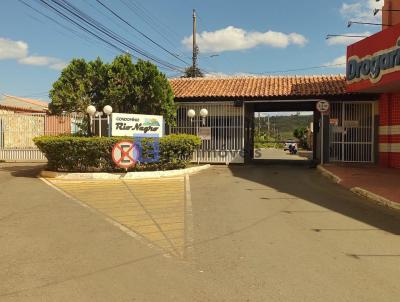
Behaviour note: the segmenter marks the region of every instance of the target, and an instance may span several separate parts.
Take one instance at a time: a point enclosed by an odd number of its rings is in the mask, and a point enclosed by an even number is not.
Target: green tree
[[[89,62],[89,80],[91,84],[91,104],[95,105],[98,108],[102,108],[106,105],[108,105],[107,98],[107,92],[109,80],[109,64],[105,63],[99,58],[94,61]]]
[[[298,139],[301,146],[301,147],[305,148],[309,147],[307,145],[307,137],[308,129],[304,127],[298,127],[300,128],[296,128],[293,132],[294,137]]]
[[[174,101],[172,89],[165,75],[158,70],[157,66],[147,61],[139,60],[134,64],[129,55],[122,55],[115,58],[110,65],[109,72],[109,83],[107,97],[116,112],[152,114],[160,114],[164,116],[167,124],[173,124],[175,119],[176,111],[176,107]]]
[[[137,91],[136,82],[137,84],[136,75],[136,67],[129,55],[123,55],[116,57],[110,65],[108,73],[109,81],[107,91],[107,97],[110,104],[113,108],[114,112],[131,113],[138,113],[139,111],[136,100],[137,96],[136,89]]]
[[[89,74],[89,64],[83,59],[73,59],[67,67],[63,69],[60,76],[57,81],[53,84],[53,88],[51,89],[49,94],[52,102],[49,104],[49,108],[52,113],[58,114],[64,111],[71,112],[76,111],[80,112],[84,110],[85,107],[91,103],[91,84]]]
[[[70,112],[85,112],[87,106],[91,104],[100,109],[108,104],[112,106],[115,112],[154,114],[163,115],[168,124],[173,124],[175,119],[176,111],[172,89],[165,75],[158,70],[157,66],[147,61],[139,60],[136,64],[132,62],[131,56],[127,55],[120,55],[115,58],[111,64],[106,64],[99,57],[94,61],[87,62],[83,59],[73,59],[69,65],[62,71],[60,76],[54,84],[50,92],[51,103],[49,107],[52,113],[58,114],[63,111]]]
[[[87,62],[83,59],[73,59],[69,65],[62,71],[60,76],[54,84],[50,92],[51,104],[50,102],[49,108],[52,113],[58,114],[63,111],[70,112],[85,112],[87,106],[91,104],[101,109],[104,102],[106,90],[108,85],[108,64],[103,63],[99,57],[95,61]]]
[[[193,68],[193,66],[192,66],[185,68],[184,75],[181,77],[186,78],[203,77],[204,77],[204,75],[202,71],[197,67]]]
[[[163,114],[167,124],[171,125],[174,124],[176,113],[176,106],[174,103],[174,99],[173,92],[168,80],[164,74],[160,72],[156,66],[148,61],[139,60],[136,64],[136,70],[137,90],[136,88],[138,106],[143,113],[152,114]]]

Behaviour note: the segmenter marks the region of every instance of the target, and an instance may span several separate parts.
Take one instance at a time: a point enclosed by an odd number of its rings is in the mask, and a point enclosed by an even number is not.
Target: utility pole
[[[194,8],[193,11],[193,34],[192,32],[193,40],[193,45],[192,66],[193,72],[192,77],[196,77],[197,69],[197,61],[198,49],[196,41],[197,30],[196,19],[196,12]]]

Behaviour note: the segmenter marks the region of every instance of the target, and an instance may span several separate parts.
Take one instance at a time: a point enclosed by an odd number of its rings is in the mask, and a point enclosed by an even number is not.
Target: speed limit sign
[[[324,100],[321,100],[317,102],[316,107],[316,108],[319,112],[324,114],[325,113],[329,112],[330,106],[329,102]]]

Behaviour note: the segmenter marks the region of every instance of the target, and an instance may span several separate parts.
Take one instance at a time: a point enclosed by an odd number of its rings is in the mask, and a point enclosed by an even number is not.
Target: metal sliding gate
[[[55,135],[76,133],[79,129],[79,125],[82,121],[82,117],[75,115],[49,116],[44,114],[21,113],[8,112],[10,113],[0,113],[0,160],[11,161],[46,161],[45,157],[35,145],[32,138],[44,135]]]
[[[203,138],[201,146],[197,152],[193,155],[193,161],[198,162],[221,163],[244,163],[244,106],[235,106],[234,102],[226,102],[222,103],[216,102],[208,102],[206,103],[179,103],[177,113],[177,121],[176,126],[170,128],[170,133],[183,133],[203,136],[202,133],[207,133],[206,137]],[[202,108],[207,109],[208,115],[205,119],[201,118],[199,114]],[[196,113],[195,117],[191,119],[187,115],[188,110],[193,109]]]
[[[329,157],[331,162],[374,162],[374,102],[331,102],[330,119],[330,128]]]

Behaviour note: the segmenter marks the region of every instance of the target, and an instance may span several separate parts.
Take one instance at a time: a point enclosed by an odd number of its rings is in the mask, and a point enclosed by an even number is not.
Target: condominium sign
[[[119,113],[113,113],[111,116],[111,132],[112,136],[130,136],[128,137],[137,136],[157,136],[161,137],[164,133],[164,123],[163,116],[155,115],[129,114]]]

